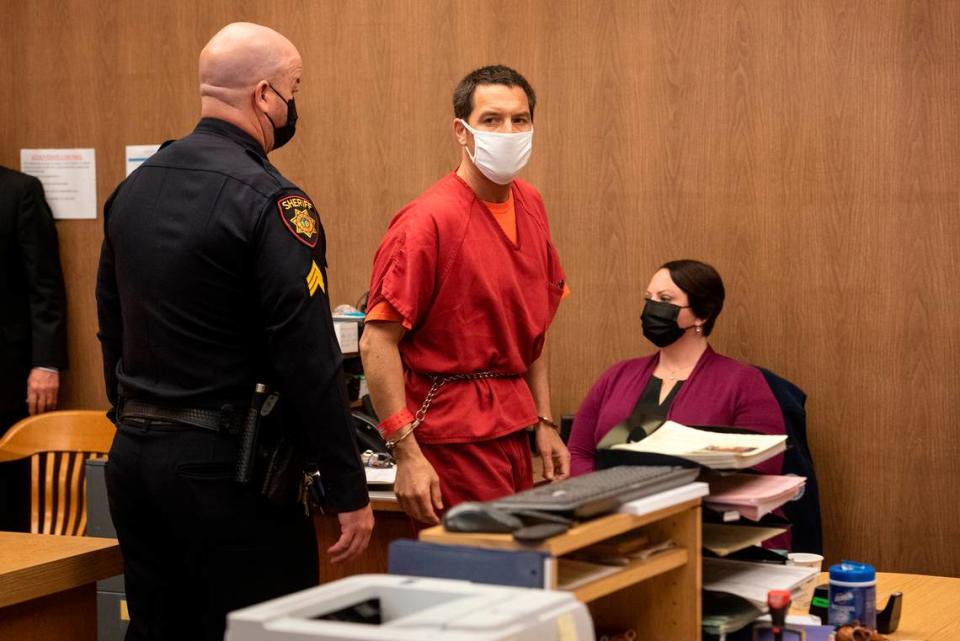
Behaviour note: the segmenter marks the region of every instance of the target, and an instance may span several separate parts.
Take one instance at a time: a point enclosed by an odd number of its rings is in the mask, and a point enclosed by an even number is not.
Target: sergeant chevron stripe
[[[306,282],[309,293],[312,298],[318,288],[325,294],[325,286],[323,274],[315,262],[316,261],[311,261],[311,268],[306,278]]]

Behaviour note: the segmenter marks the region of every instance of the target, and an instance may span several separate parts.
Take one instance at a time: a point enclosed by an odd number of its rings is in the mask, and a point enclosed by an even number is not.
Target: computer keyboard
[[[569,514],[578,519],[584,519],[615,510],[623,503],[674,488],[694,481],[699,473],[699,468],[685,468],[677,466],[619,466],[540,486],[490,502],[494,507],[508,511],[529,510]]]

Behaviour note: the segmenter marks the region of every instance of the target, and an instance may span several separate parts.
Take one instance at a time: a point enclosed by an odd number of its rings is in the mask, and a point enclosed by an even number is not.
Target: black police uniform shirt
[[[306,447],[306,459],[318,465],[325,481],[328,508],[342,511],[362,508],[369,501],[342,381],[342,357],[336,340],[328,299],[324,233],[313,201],[271,165],[259,143],[241,129],[218,119],[204,118],[190,135],[164,146],[120,184],[104,206],[105,231],[97,282],[98,315],[108,397],[115,406],[119,395],[181,407],[214,409],[249,403],[256,383],[264,380],[283,397],[283,429],[292,430],[295,440]]]

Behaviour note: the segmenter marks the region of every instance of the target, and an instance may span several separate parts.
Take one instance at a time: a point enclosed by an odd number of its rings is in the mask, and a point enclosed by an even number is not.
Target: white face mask
[[[475,137],[475,151],[472,155],[467,145],[467,152],[474,164],[484,176],[496,184],[505,185],[509,184],[528,162],[532,149],[533,130],[517,133],[501,133],[476,130],[460,119],[464,127]]]

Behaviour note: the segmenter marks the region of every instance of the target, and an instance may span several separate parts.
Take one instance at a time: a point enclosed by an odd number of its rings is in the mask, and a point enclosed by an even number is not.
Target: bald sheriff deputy
[[[368,546],[373,520],[342,381],[342,359],[334,333],[327,295],[324,233],[313,200],[271,166],[266,154],[286,143],[294,134],[297,118],[295,100],[303,66],[296,48],[285,37],[263,26],[241,23],[225,26],[202,50],[199,66],[202,118],[193,133],[162,148],[118,187],[105,204],[105,232],[98,275],[97,296],[106,387],[116,415],[117,433],[106,468],[110,507],[124,559],[130,624],[126,639],[223,639],[226,612],[318,583],[317,547],[312,523],[295,499],[278,503],[259,494],[262,483],[241,484],[235,481],[241,420],[260,382],[280,393],[280,402],[261,427],[261,434],[290,442],[299,457],[291,483],[294,498],[303,467],[318,469],[325,487],[325,509],[338,514],[342,536],[328,551],[335,562],[357,557]]]

